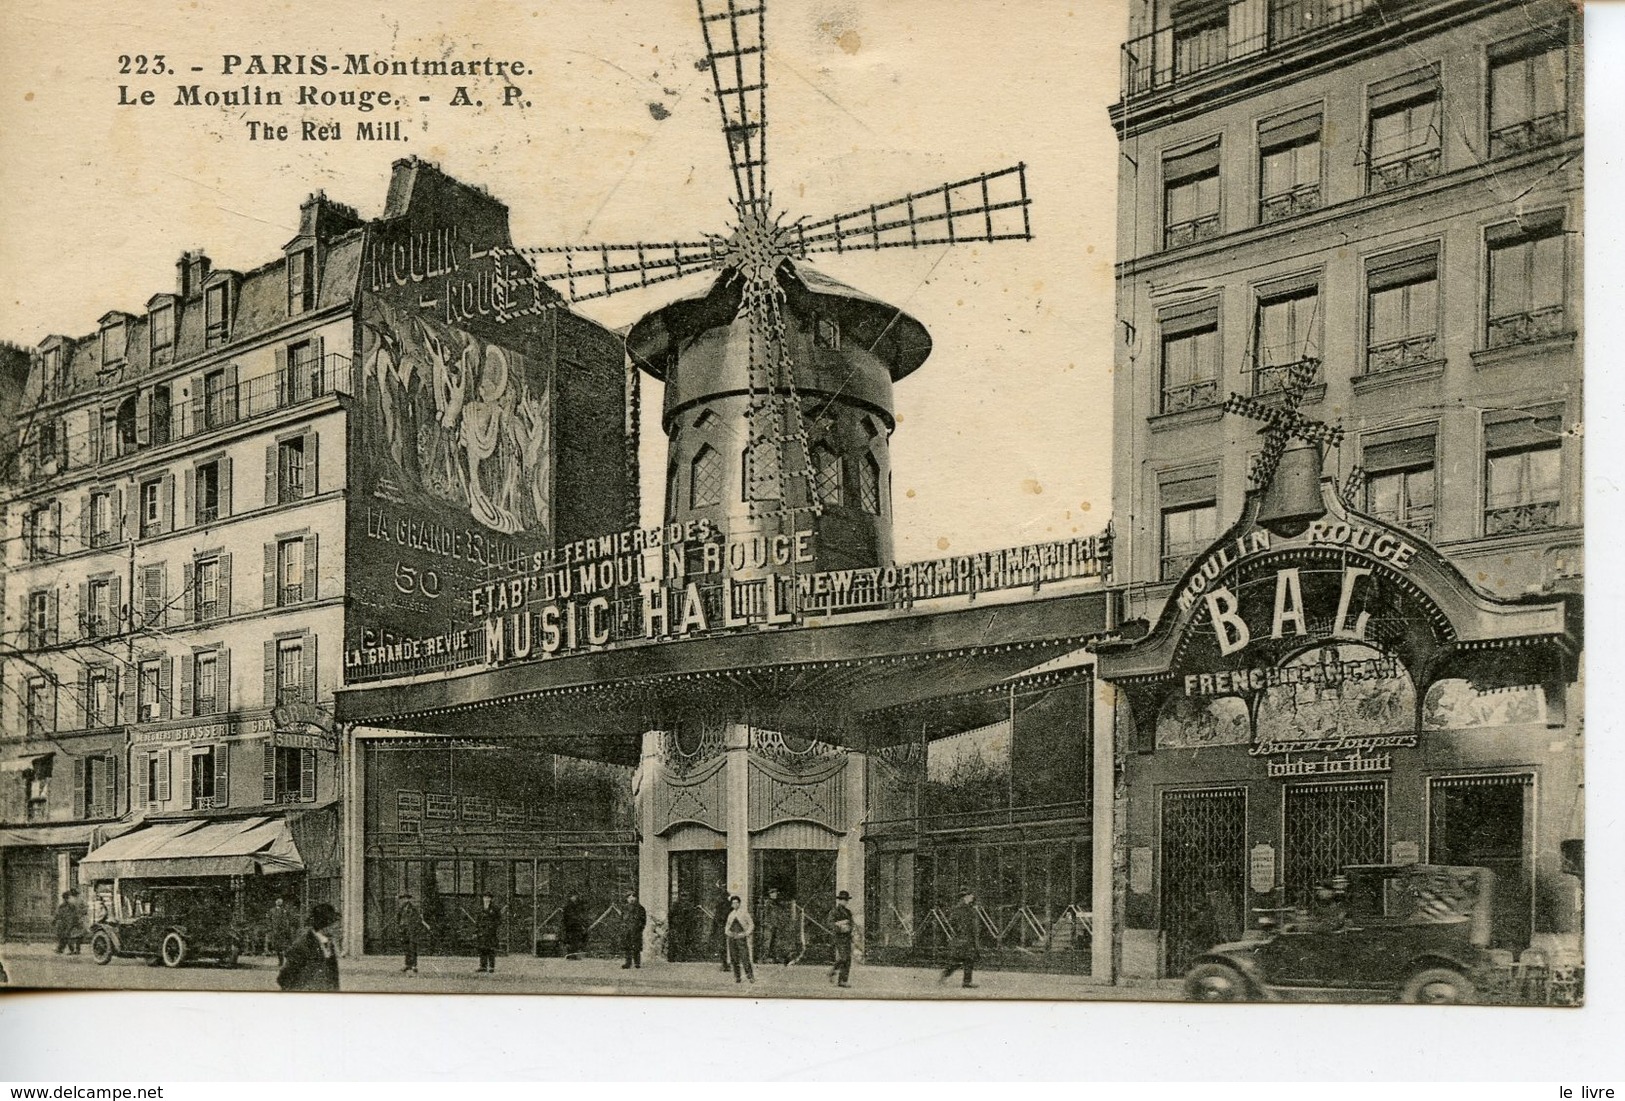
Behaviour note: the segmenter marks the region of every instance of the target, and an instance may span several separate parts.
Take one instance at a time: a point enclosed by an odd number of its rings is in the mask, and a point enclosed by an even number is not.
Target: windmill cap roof
[[[885,357],[894,382],[915,371],[932,352],[932,339],[923,324],[902,309],[860,291],[804,263],[790,261],[778,275],[793,305],[798,296],[812,298],[838,318],[844,336],[876,349],[883,339],[891,339],[891,350]],[[664,380],[666,358],[671,351],[705,330],[730,323],[736,315],[741,292],[737,274],[725,270],[704,289],[678,298],[638,320],[627,333],[627,348],[637,366]]]

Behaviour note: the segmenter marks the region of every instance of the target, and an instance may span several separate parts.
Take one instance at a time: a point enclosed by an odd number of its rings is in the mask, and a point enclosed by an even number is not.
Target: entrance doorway
[[[1527,849],[1529,798],[1534,778],[1525,775],[1437,778],[1430,783],[1428,859],[1431,864],[1486,867],[1495,874],[1492,947],[1520,950],[1529,945],[1531,934],[1531,887]]]
[[[719,908],[726,905],[716,884],[726,881],[726,852],[718,850],[672,852],[669,856],[669,892],[667,956],[672,962],[721,961]]]
[[[1308,907],[1316,885],[1329,880],[1350,865],[1384,863],[1386,847],[1386,793],[1383,781],[1361,781],[1347,783],[1290,785],[1285,789],[1282,858],[1286,906]]]
[[[755,940],[758,959],[766,963],[796,958],[804,962],[826,963],[833,960],[832,932],[827,926],[828,915],[835,903],[836,853],[832,850],[765,849],[752,852],[753,913],[757,928]],[[768,890],[779,890],[779,907],[769,906]]]
[[[1246,898],[1245,795],[1240,789],[1169,790],[1163,794],[1161,833],[1162,875],[1161,902],[1162,925],[1166,936],[1166,975],[1183,975],[1195,957],[1218,943],[1238,939],[1244,927]]]
[[[7,939],[50,938],[53,930],[53,916],[58,902],[56,858],[54,852],[42,849],[12,848],[5,855],[3,889],[0,893],[4,901],[4,934]]]

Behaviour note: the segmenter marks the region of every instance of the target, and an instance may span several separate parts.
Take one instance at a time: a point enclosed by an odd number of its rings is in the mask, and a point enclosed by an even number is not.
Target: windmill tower
[[[1031,239],[1024,164],[821,219],[789,221],[773,204],[767,173],[766,0],[696,0],[735,188],[733,225],[726,232],[691,241],[519,248],[526,257],[553,257],[553,269],[536,274],[572,304],[705,271],[718,272],[706,291],[674,301],[637,321],[626,342],[633,364],[665,383],[663,425],[669,441],[665,513],[668,521],[708,518],[734,538],[813,531],[814,561],[802,571],[884,565],[892,561],[889,436],[895,425],[891,386],[924,363],[932,341],[921,323],[901,310],[841,283],[810,266],[812,255]],[[777,571],[770,555],[744,562],[743,577]]]

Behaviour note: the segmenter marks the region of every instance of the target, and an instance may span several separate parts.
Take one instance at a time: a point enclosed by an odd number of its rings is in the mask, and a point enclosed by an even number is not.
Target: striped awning
[[[154,823],[108,842],[88,854],[78,867],[81,882],[128,878],[208,877],[303,871],[304,865],[285,818],[262,816],[231,820],[188,820]]]

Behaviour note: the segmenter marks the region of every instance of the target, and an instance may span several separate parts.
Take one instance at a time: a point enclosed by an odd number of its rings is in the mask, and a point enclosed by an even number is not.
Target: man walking
[[[430,926],[424,919],[409,890],[403,888],[398,895],[396,915],[397,927],[404,954],[402,973],[418,973],[419,938],[421,933],[430,931]]]
[[[322,902],[312,907],[309,916],[309,928],[287,948],[284,961],[277,976],[278,987],[285,991],[336,991],[340,988],[336,948],[327,930],[337,922],[339,915],[333,907]]]
[[[841,987],[848,987],[852,962],[854,921],[853,913],[846,904],[852,897],[845,889],[836,894],[836,903],[830,912],[828,923],[833,935],[834,964],[829,974],[830,981]]]
[[[502,912],[488,891],[481,895],[481,907],[473,919],[475,939],[480,961],[478,969],[479,973],[494,973],[497,951],[502,923]]]
[[[288,949],[299,933],[296,914],[283,897],[277,896],[266,916],[266,946],[269,952],[276,956],[279,966],[284,963]]]
[[[949,947],[949,963],[939,978],[939,983],[945,981],[958,970],[963,970],[962,988],[974,988],[978,985],[973,981],[974,967],[979,958],[980,928],[981,916],[976,908],[974,891],[965,888],[960,895],[960,900],[949,915],[952,934]]]
[[[647,922],[647,910],[640,903],[635,892],[628,892],[626,899],[626,906],[621,916],[620,934],[625,957],[622,969],[640,968],[644,934]]]
[[[53,924],[57,939],[56,954],[71,953],[76,953],[75,936],[79,921],[78,911],[74,903],[76,892],[70,889],[62,894],[60,903],[55,912]]]
[[[762,933],[761,956],[764,963],[782,962],[788,966],[794,953],[793,923],[790,905],[782,899],[778,888],[770,888],[763,906],[762,918],[759,927]]]
[[[561,912],[561,926],[564,954],[567,959],[580,959],[585,957],[590,927],[586,903],[580,898],[578,893],[571,892]]]
[[[726,930],[733,902],[724,879],[719,878],[716,884],[711,912],[711,935],[715,948],[718,952],[722,971],[728,971],[730,958]]]

